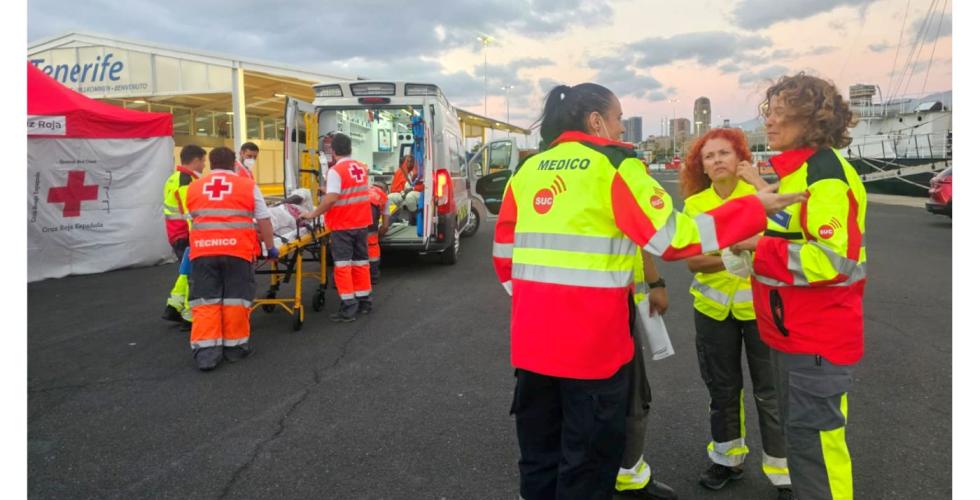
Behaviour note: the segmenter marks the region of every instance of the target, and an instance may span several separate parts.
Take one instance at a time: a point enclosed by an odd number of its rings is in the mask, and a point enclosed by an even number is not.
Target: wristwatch
[[[666,286],[665,280],[661,277],[656,281],[647,283],[649,289],[660,288],[665,288]]]

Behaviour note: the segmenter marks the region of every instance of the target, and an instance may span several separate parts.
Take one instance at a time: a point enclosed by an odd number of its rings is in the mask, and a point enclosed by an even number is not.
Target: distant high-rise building
[[[631,117],[623,121],[624,131],[624,141],[630,143],[640,143],[643,137],[642,132],[642,117]]]
[[[730,119],[724,119],[723,122],[722,128],[731,128],[731,126]]]
[[[678,137],[681,135],[689,136],[691,132],[691,124],[690,120],[683,118],[678,118],[669,121],[669,134],[671,137],[675,136],[675,130]]]
[[[694,118],[693,122],[695,126],[694,132],[698,137],[711,128],[711,109],[710,100],[706,97],[701,96],[695,100],[694,109]]]

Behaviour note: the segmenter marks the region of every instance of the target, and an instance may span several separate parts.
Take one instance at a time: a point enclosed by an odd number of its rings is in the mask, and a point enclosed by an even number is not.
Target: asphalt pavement
[[[286,313],[252,313],[253,357],[206,374],[195,370],[186,333],[159,318],[177,268],[174,264],[28,284],[28,491],[31,499],[118,498],[517,499],[517,442],[509,411],[514,381],[509,361],[509,298],[496,281],[490,258],[492,222],[486,222],[475,236],[464,241],[459,263],[452,267],[404,255],[386,255],[373,314],[347,325],[327,321],[339,300],[329,293],[324,312],[308,312],[303,330],[294,333]],[[951,498],[951,358],[952,338],[951,219],[926,213],[924,208],[872,203],[866,220],[869,275],[865,300],[866,349],[849,402],[848,441],[853,461],[857,499]],[[682,262],[661,265],[672,303],[665,319],[677,355],[648,365],[655,401],[647,435],[646,456],[656,476],[688,499],[767,499],[775,494],[760,470],[761,450],[756,413],[746,388],[749,456],[745,478],[717,493],[700,488],[696,477],[707,465],[708,395],[699,375],[694,348],[692,301],[687,289],[692,277]],[[677,198],[677,184],[666,178],[664,186]]]

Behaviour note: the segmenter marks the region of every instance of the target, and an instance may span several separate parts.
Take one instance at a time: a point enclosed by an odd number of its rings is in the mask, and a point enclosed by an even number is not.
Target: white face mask
[[[242,161],[243,165],[249,168],[253,168],[255,164],[255,159],[253,158],[249,158]]]

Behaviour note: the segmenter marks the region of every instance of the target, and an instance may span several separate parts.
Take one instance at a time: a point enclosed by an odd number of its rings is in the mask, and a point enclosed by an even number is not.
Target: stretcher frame
[[[327,262],[329,229],[322,224],[321,217],[307,225],[308,233],[279,246],[279,260],[271,261],[270,269],[263,269],[261,263],[254,273],[270,276],[270,286],[263,297],[254,299],[250,311],[260,308],[266,313],[270,313],[280,306],[293,317],[293,331],[300,331],[305,319],[305,308],[303,304],[303,278],[313,278],[318,280],[318,285],[312,298],[311,305],[314,311],[321,311],[324,305],[328,279],[328,267]],[[318,127],[316,115],[305,114],[304,118],[306,127],[306,147],[302,155],[298,179],[300,187],[309,189],[313,206],[319,206],[319,191],[321,176],[316,148]],[[289,282],[295,277],[295,290],[291,297],[277,297],[281,285]],[[303,262],[320,262],[318,271],[303,271]],[[300,235],[301,222],[297,221],[296,235]],[[284,163],[284,168],[290,167]]]

